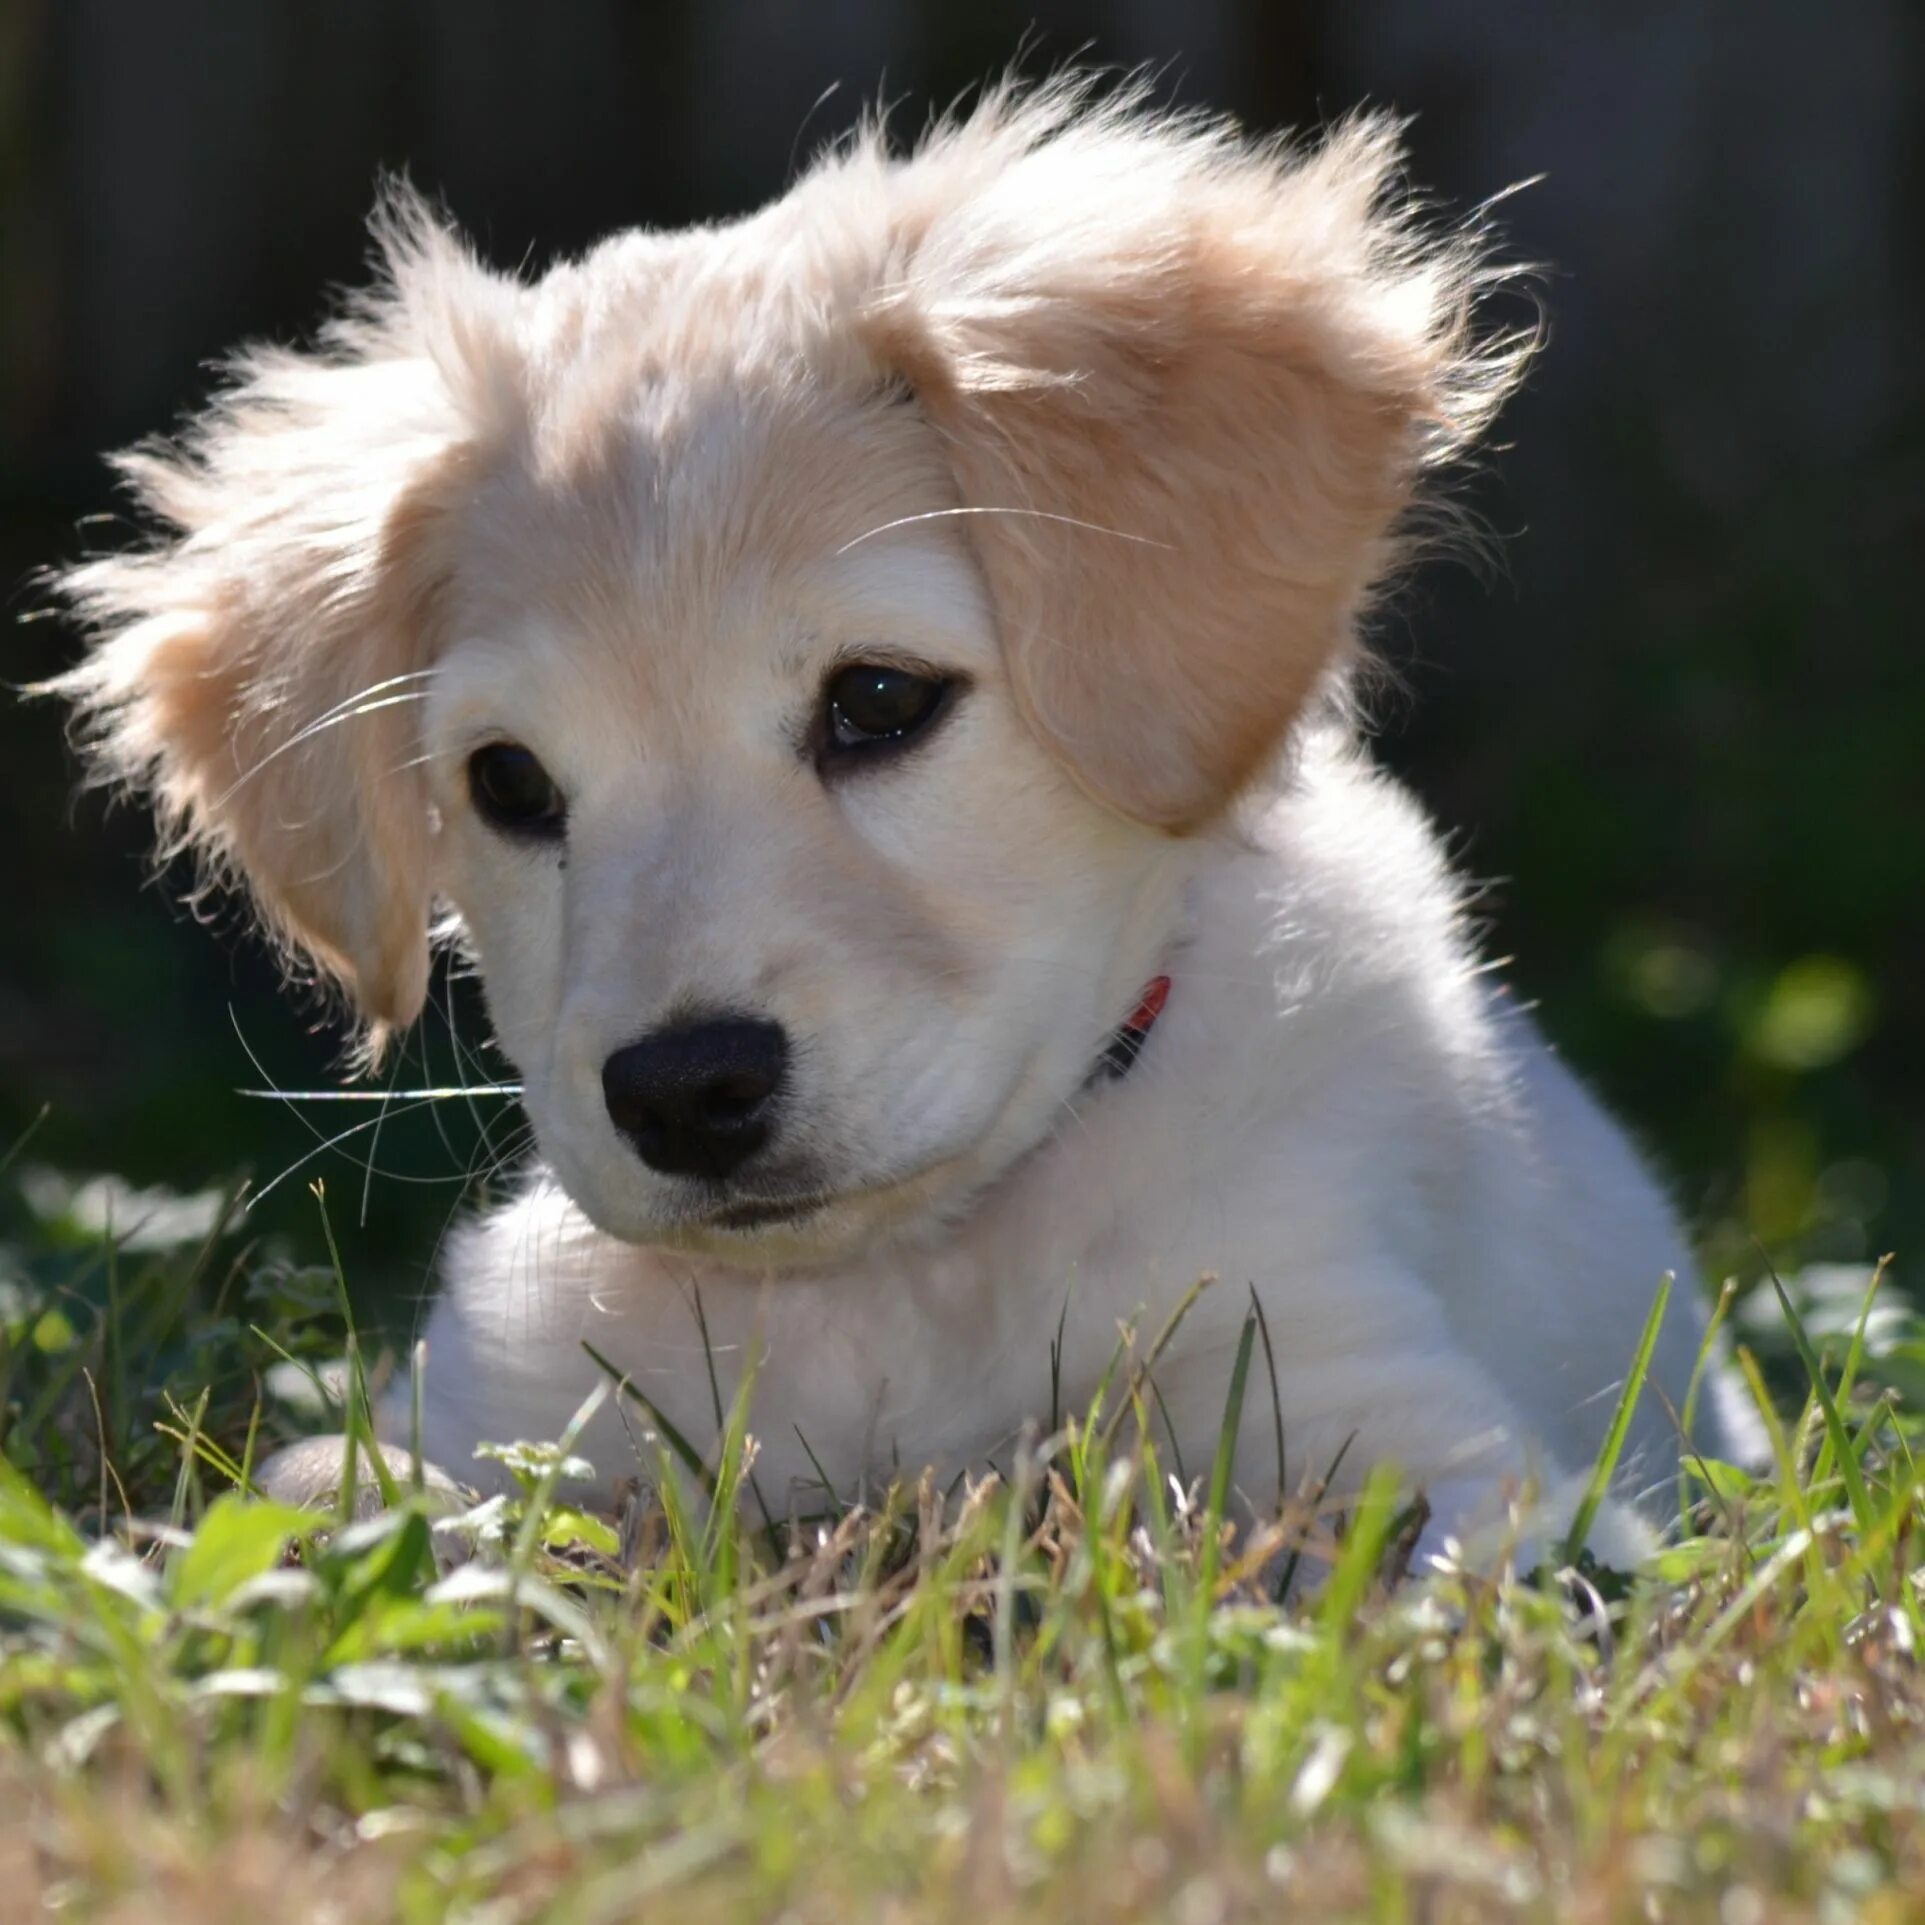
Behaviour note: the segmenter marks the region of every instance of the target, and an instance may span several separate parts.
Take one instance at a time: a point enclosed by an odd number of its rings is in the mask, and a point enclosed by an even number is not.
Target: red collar
[[[1146,984],[1133,1012],[1112,1035],[1098,1061],[1092,1080],[1124,1076],[1134,1067],[1151,1031],[1164,1010],[1171,988],[1171,977],[1159,974]]]

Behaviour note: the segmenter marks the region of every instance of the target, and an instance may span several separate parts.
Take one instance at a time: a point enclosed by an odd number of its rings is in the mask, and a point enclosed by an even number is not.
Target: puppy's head
[[[67,682],[107,773],[152,791],[172,836],[241,878],[288,949],[340,984],[376,1030],[411,1020],[423,999],[432,904],[456,912],[547,1157],[579,1204],[613,1234],[759,1263],[828,1259],[890,1225],[940,1220],[1042,1138],[1163,956],[1195,850],[1275,758],[1308,698],[1341,663],[1422,470],[1465,445],[1511,381],[1522,350],[1472,338],[1473,250],[1421,237],[1383,198],[1396,144],[1383,124],[1354,122],[1302,159],[1067,91],[994,100],[901,160],[868,134],[752,219],[719,230],[620,237],[529,287],[492,275],[410,204],[382,217],[383,283],[308,355],[257,355],[186,444],[129,456],[126,471],[167,532],[148,550],[83,566],[67,584],[98,639]]]

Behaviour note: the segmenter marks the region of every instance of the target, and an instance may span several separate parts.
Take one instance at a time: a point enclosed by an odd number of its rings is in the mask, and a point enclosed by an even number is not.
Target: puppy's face
[[[389,206],[378,225],[388,276],[311,354],[259,353],[186,443],[123,462],[163,531],[149,548],[77,568],[66,580],[96,645],[66,682],[106,773],[153,794],[167,835],[245,884],[288,951],[343,987],[378,1037],[421,1007],[434,905],[458,911],[547,1157],[586,1212],[613,1234],[766,1264],[828,1260],[888,1226],[939,1223],[1049,1131],[1164,955],[1198,839],[1273,762],[1305,700],[1342,659],[1420,468],[1465,443],[1517,372],[1520,344],[1473,338],[1470,297],[1485,277],[1468,242],[1424,238],[1383,202],[1397,151],[1386,127],[1355,122],[1306,159],[1128,108],[1094,109],[1073,88],[990,101],[903,160],[865,136],[748,222],[677,236],[625,235],[530,287],[487,272],[418,206]]]
[[[567,468],[540,473],[507,461],[449,518],[444,645],[424,712],[440,891],[459,911],[546,1158],[589,1217],[614,1235],[760,1263],[832,1258],[886,1225],[940,1218],[1051,1128],[1156,963],[1189,847],[1091,800],[1025,721],[1011,692],[990,597],[935,430],[905,398],[772,397],[734,380],[637,396]]]

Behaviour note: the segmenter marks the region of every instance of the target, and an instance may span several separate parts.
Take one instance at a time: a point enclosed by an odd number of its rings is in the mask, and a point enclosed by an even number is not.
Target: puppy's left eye
[[[517,743],[502,740],[482,746],[468,758],[467,772],[470,795],[480,816],[500,832],[519,838],[553,840],[565,833],[566,805],[558,786],[532,751]]]
[[[941,712],[955,684],[949,679],[888,664],[859,663],[842,668],[829,679],[824,692],[827,747],[831,753],[848,753],[906,742],[927,728]]]

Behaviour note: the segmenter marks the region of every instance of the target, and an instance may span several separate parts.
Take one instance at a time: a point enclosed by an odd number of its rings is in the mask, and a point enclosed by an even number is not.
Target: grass
[[[1900,1395],[1925,1372],[1925,1332],[1897,1305],[1789,1289],[1733,1318],[1776,1439],[1770,1476],[1692,1460],[1679,1468],[1680,1533],[1644,1572],[1601,1571],[1585,1557],[1526,1576],[1402,1575],[1411,1521],[1394,1478],[1375,1476],[1342,1518],[1308,1487],[1276,1516],[1234,1525],[1236,1465],[1227,1441],[1186,1483],[1151,1443],[1156,1343],[1122,1350],[1102,1397],[994,1471],[941,1490],[926,1479],[813,1519],[768,1518],[753,1491],[753,1394],[735,1399],[716,1461],[693,1464],[636,1408],[652,1475],[613,1521],[572,1507],[570,1439],[503,1448],[520,1495],[442,1517],[403,1479],[374,1519],[294,1512],[247,1493],[247,1468],[318,1400],[361,1401],[337,1280],[247,1246],[218,1204],[178,1210],[162,1231],[37,1177],[0,1212],[0,1887],[7,1909],[122,1920],[718,1920],[1083,1921],[1911,1920],[1925,1891],[1925,1682],[1919,1674],[1918,1422]],[[1226,1385],[1226,1441],[1246,1395],[1263,1396],[1269,1338],[1253,1312]],[[1280,1569],[1316,1576],[1277,1602]]]

